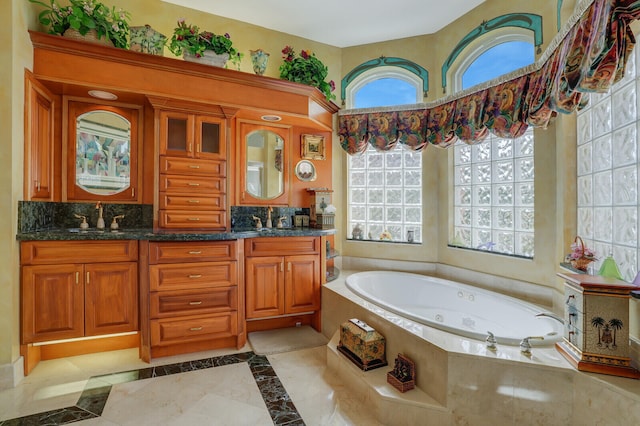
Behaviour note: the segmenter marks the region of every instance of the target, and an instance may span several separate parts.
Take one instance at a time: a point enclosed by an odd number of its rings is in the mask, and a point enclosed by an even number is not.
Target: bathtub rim
[[[379,298],[361,293],[354,288],[356,284],[350,284],[350,278],[356,275],[363,275],[379,273],[403,276],[410,276],[428,279],[440,284],[452,283],[463,289],[477,293],[492,296],[498,296],[516,305],[538,313],[549,313],[550,311],[533,303],[487,289],[456,281],[427,274],[412,272],[379,269],[363,271],[350,271],[349,275],[344,277],[345,287],[355,295],[383,309],[400,316],[432,328],[463,337],[483,342],[487,335],[479,332],[469,332],[442,324],[438,324],[432,321],[425,320],[402,309],[397,307],[385,305],[383,301]],[[543,317],[541,321],[548,321],[555,324],[561,324],[554,328],[557,333],[542,341],[530,339],[531,347],[550,347],[563,339],[563,327],[560,322],[553,318]],[[496,336],[498,344],[518,347],[522,339],[529,336],[524,335],[519,338],[512,338]]]

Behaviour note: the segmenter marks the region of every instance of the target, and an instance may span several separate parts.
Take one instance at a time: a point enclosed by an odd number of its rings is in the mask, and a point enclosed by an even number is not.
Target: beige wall
[[[536,258],[532,261],[447,249],[449,151],[431,147],[424,152],[424,243],[420,246],[399,246],[389,251],[389,246],[373,243],[353,243],[344,241],[346,197],[344,188],[336,186],[334,199],[343,226],[339,226],[336,242],[344,255],[374,257],[384,256],[393,259],[440,262],[553,286],[555,269],[563,251],[563,245],[573,233],[575,212],[570,195],[573,169],[565,165],[575,138],[575,121],[563,117],[547,131],[536,131]],[[506,13],[517,12],[544,13],[544,45],[554,37],[556,26],[556,0],[533,2],[526,0],[488,0],[484,6],[471,12],[437,34],[342,49],[236,21],[197,12],[157,0],[104,0],[105,4],[123,7],[132,14],[132,26],[148,24],[158,31],[170,36],[178,18],[182,17],[204,29],[219,33],[230,32],[235,47],[245,54],[240,71],[252,72],[248,51],[260,47],[272,55],[265,76],[277,77],[281,58],[280,51],[286,45],[292,45],[296,50],[311,49],[329,68],[329,78],[339,83],[342,76],[360,63],[383,55],[402,57],[420,64],[430,72],[429,102],[442,95],[440,72],[441,64],[458,41],[481,22]],[[19,300],[18,245],[15,240],[17,221],[17,201],[22,199],[23,125],[23,69],[32,67],[32,49],[26,29],[43,30],[37,22],[38,7],[24,0],[11,0],[0,19],[1,64],[11,64],[0,68],[0,79],[3,83],[0,95],[0,217],[4,219],[0,223],[0,271],[0,341],[0,367],[15,362],[19,355]],[[335,136],[333,182],[345,182],[345,157]],[[573,9],[574,0],[567,0],[562,10],[565,15]],[[335,93],[339,96],[339,86]]]

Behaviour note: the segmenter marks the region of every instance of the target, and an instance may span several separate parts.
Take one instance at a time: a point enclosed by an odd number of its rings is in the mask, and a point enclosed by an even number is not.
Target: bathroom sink
[[[101,233],[108,232],[104,229],[88,228],[89,229],[75,228],[68,228],[67,231],[71,233]]]

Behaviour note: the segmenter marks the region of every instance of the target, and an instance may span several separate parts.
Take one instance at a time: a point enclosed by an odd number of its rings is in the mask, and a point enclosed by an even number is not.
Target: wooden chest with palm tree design
[[[560,273],[559,276],[565,280],[564,339],[555,345],[562,355],[578,370],[640,379],[640,372],[631,366],[631,348],[629,342],[629,303],[631,291],[639,289],[639,287],[620,280],[584,274],[566,274]]]

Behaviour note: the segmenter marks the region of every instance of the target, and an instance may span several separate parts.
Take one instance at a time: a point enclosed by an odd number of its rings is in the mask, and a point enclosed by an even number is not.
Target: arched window
[[[450,76],[453,92],[460,91],[504,75],[531,64],[535,61],[535,50],[532,32],[521,29],[518,30],[511,28],[494,31],[476,40],[465,49],[450,70]]]
[[[363,72],[358,76],[345,89],[346,99],[346,108],[365,108],[418,103],[423,101],[423,80],[418,76],[400,67],[388,66],[379,66]]]
[[[452,149],[451,159],[454,170],[451,188],[453,194],[451,206],[453,221],[449,237],[449,246],[487,251],[530,258],[534,257],[534,139],[532,128],[518,139],[501,139],[491,134],[481,143],[469,145],[459,141]],[[469,44],[450,69],[453,92],[460,91],[499,77],[533,63],[535,59],[533,39],[530,31],[503,28],[488,33]]]
[[[370,146],[362,155],[349,156],[347,162],[347,186],[348,210],[347,215],[348,227],[347,238],[355,240],[386,240],[387,234],[393,242],[420,243],[422,239],[422,153],[409,150],[398,144],[391,151],[379,152]],[[359,108],[408,104],[422,102],[425,83],[418,75],[403,68],[390,66],[379,66],[363,72],[352,80],[345,89],[345,101],[347,108]]]

